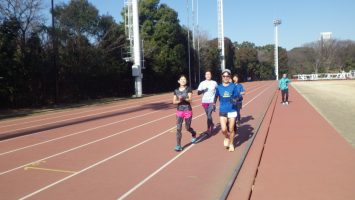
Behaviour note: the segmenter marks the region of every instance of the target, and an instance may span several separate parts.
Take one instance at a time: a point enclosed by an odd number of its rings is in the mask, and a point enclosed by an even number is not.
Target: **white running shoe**
[[[286,102],[286,106],[287,105],[290,103]]]
[[[224,141],[224,146],[227,147],[230,145],[230,140],[227,138],[225,138]]]
[[[234,150],[234,146],[235,145],[231,144],[229,146],[229,150],[228,148],[229,152],[233,152]]]
[[[285,102],[281,103],[284,105],[285,105]]]

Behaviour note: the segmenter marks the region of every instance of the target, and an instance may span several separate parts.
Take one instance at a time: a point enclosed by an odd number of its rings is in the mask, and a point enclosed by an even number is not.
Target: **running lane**
[[[92,199],[116,199],[126,194],[130,199],[139,194],[147,195],[146,188],[167,187],[177,179],[183,178],[181,184],[185,187],[190,187],[191,179],[202,180],[193,177],[187,178],[179,171],[176,175],[176,170],[183,169],[193,170],[197,177],[206,177],[207,181],[213,184],[204,191],[196,190],[196,194],[191,193],[191,197],[197,196],[198,199],[206,199],[202,195],[207,193],[212,187],[221,191],[228,176],[228,170],[233,168],[245,143],[253,132],[253,127],[261,117],[257,111],[261,112],[271,98],[276,87],[273,82],[258,82],[245,85],[249,92],[245,99],[245,106],[242,111],[244,116],[236,151],[232,153],[227,152],[223,147],[221,134],[215,135],[197,144],[186,147],[184,152],[178,154],[172,150],[175,144],[175,107],[165,106],[159,107],[159,102],[151,103],[145,102],[146,106],[152,105],[152,112],[160,111],[136,118],[135,116],[144,115],[140,109],[127,113],[126,118],[133,118],[126,121],[101,128],[96,128],[107,123],[122,120],[121,115],[107,117],[97,125],[93,121],[67,126],[46,132],[13,139],[9,141],[13,146],[17,139],[22,141],[33,140],[25,145],[36,145],[18,150],[8,147],[7,154],[1,156],[1,168],[5,162],[6,166],[2,171],[0,183],[2,196],[6,199],[17,199],[22,197],[38,199],[54,198],[63,199],[75,199],[79,198]],[[204,112],[200,105],[198,97],[193,104],[194,117],[193,126],[197,131],[202,132],[206,125]],[[41,144],[37,143],[47,141],[46,134],[58,135],[62,132],[75,132],[82,128],[95,129],[84,133]],[[167,190],[162,195],[172,195],[179,191],[171,187],[172,191]],[[183,136],[183,144],[188,144],[190,137],[186,132]],[[157,186],[155,182],[162,178],[164,184]],[[205,169],[193,162],[205,163]],[[210,178],[199,174],[203,172],[207,174],[211,174]],[[167,102],[171,102],[171,95],[166,95]],[[76,131],[70,131],[70,127],[76,127]],[[7,141],[4,141],[0,144],[6,146]],[[180,168],[179,162],[186,166]],[[192,188],[200,189],[194,184]],[[214,114],[215,119],[217,123],[217,114]],[[155,194],[159,199],[164,197]],[[216,168],[213,163],[219,163]],[[217,126],[215,133],[219,131]],[[148,178],[155,172],[154,176]]]

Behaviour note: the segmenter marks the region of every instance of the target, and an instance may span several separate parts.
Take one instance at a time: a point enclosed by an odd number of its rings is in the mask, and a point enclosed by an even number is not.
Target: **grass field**
[[[303,82],[299,81],[292,82],[292,86],[301,94],[305,97],[310,104],[340,133],[355,149],[355,80],[334,80],[332,81],[307,81]],[[292,103],[292,94],[290,94],[290,100]]]

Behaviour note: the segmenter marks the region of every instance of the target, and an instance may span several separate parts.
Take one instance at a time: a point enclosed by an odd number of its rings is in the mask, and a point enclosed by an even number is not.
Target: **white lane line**
[[[23,122],[14,124],[3,125],[2,127],[0,124],[0,128],[3,128],[12,126],[16,126],[20,125],[25,124],[42,121],[52,119],[63,117],[65,117],[77,114],[81,114],[98,110],[106,109],[110,109],[114,107],[121,107],[125,105],[129,105],[139,103],[148,102],[146,101],[151,101],[152,99],[149,99],[140,101],[134,102],[132,102],[124,104],[121,104],[117,105],[117,104],[103,108],[99,108],[91,110],[82,111],[77,113],[73,113],[57,116],[40,119],[36,120]],[[59,111],[51,111],[55,113],[44,114],[39,116],[35,116],[31,118],[36,118],[45,116],[50,115],[61,114],[69,112],[71,112],[74,110],[69,110],[67,111],[63,111],[59,113],[57,112]],[[10,122],[8,123],[10,123],[18,121],[22,121],[26,118],[20,118],[22,119],[17,119],[10,121],[4,121],[4,123]],[[168,94],[164,94],[163,95],[155,96],[158,98],[152,98],[155,99],[160,98]],[[163,100],[160,102],[168,101],[169,99],[165,100]],[[159,102],[160,101],[155,101],[151,103]],[[126,108],[122,108],[124,109],[128,109]],[[122,110],[122,109],[118,109],[118,110]]]
[[[35,195],[56,185],[69,179],[73,177],[91,169],[112,159],[120,155],[138,147],[144,144],[169,132],[171,130],[176,128],[175,126],[173,127],[168,129],[154,136],[135,145],[109,157],[85,168],[69,176],[57,181],[38,190],[19,199],[21,200],[26,199]],[[204,115],[206,114],[204,113],[201,114],[193,118],[194,119],[195,119]],[[186,148],[185,152],[187,150]]]
[[[14,129],[4,132],[2,133],[12,132],[27,129],[36,127],[40,127],[46,125],[53,124],[61,122],[63,122],[71,120],[83,118],[93,116],[102,114],[115,112],[118,111],[123,110],[140,106],[143,106],[141,105],[135,105],[133,106],[127,107],[114,110],[110,110],[102,112],[86,115],[75,117],[74,118],[70,118],[62,120],[54,121],[37,125],[30,126],[22,128]],[[151,102],[152,103],[162,102],[160,99],[159,101]],[[89,112],[93,112],[91,111],[86,111]],[[56,116],[55,118],[57,118]]]
[[[187,149],[181,152],[176,156],[170,160],[158,169],[143,180],[132,188],[127,192],[125,194],[118,198],[118,200],[122,200],[128,196],[152,178],[168,166],[180,157],[185,153],[191,149],[195,144],[191,144]]]
[[[100,139],[95,140],[85,144],[75,147],[59,153],[43,158],[36,161],[33,161],[35,162],[39,162],[55,157],[59,156],[64,154],[81,148],[99,142],[110,138],[121,134],[135,129],[155,122],[169,117],[172,115],[168,115],[168,116],[163,117],[137,126],[127,129],[124,130]],[[26,164],[25,164],[15,168],[0,173],[0,175],[3,175],[8,173],[22,168],[32,163],[34,162],[31,162]]]
[[[140,125],[118,132],[100,139],[95,140],[90,142],[73,148],[47,157],[46,157],[33,162],[39,162],[55,157],[81,148],[110,138],[121,134],[135,129],[161,120],[175,115],[177,114],[173,113],[164,117],[156,119]],[[25,164],[15,168],[5,171],[0,173],[0,176],[11,172],[22,168],[25,166],[31,164],[32,162]],[[192,108],[199,106],[201,105],[197,105]]]
[[[26,199],[31,197],[52,187],[71,178],[84,172],[108,161],[124,153],[150,141],[162,135],[167,133],[172,129],[176,128],[175,126],[171,128],[142,142],[131,147],[127,149],[109,157],[85,168],[77,172],[76,173],[55,182],[40,189],[21,198],[19,199]],[[140,183],[137,185],[141,185],[132,190],[131,188],[130,193],[126,192],[123,196],[127,196],[133,192],[159,172],[159,171],[155,173],[153,174],[155,175],[150,175],[149,178],[144,179],[144,183],[140,184]],[[171,163],[179,157],[179,154],[173,161],[169,161],[170,163],[164,165],[165,167],[163,168],[164,167],[159,168],[161,172],[162,169],[163,169]],[[194,146],[192,145],[180,153],[182,154],[186,152],[191,149]],[[203,113],[193,118],[194,119],[198,118],[205,115],[205,113]],[[270,88],[272,86],[268,86],[270,87],[264,89],[258,96],[263,93],[266,89]],[[247,105],[255,99],[254,97],[253,99],[246,103],[246,105]]]
[[[176,156],[172,159],[170,160],[165,164],[157,170],[144,179],[125,193],[120,197],[119,196],[118,200],[122,200],[131,194],[145,183],[151,179],[161,171],[169,165],[174,161],[182,155],[177,155],[179,156]],[[254,101],[254,100],[268,89],[272,87],[273,86],[270,86],[266,88],[260,93],[244,105],[247,106],[250,102]],[[183,151],[185,152],[182,153],[185,153],[191,149],[195,145],[191,145],[190,147]]]
[[[7,154],[16,152],[22,150],[26,149],[40,145],[55,141],[69,137],[77,135],[83,133],[101,128],[119,123],[123,122],[140,117],[155,113],[155,112],[159,112],[159,109],[158,111],[150,112],[150,113],[137,116],[123,120],[99,126],[88,129],[78,132],[73,133],[68,135],[52,139],[34,144],[23,147],[5,152],[1,153],[0,152],[0,156],[6,155]],[[249,94],[255,91],[264,86],[260,86],[251,91],[248,92],[248,95]],[[196,101],[196,99],[192,101]],[[193,108],[196,107],[195,105]],[[199,100],[198,98],[197,100]],[[40,133],[39,131],[38,133]]]
[[[55,141],[69,137],[77,135],[83,133],[102,128],[113,125],[119,123],[131,120],[137,118],[145,116],[156,113],[156,112],[160,112],[162,110],[159,110],[151,112],[145,114],[129,118],[111,123],[102,125],[84,130],[60,137],[51,139],[46,141],[41,142],[23,147],[12,150],[6,152],[0,153],[0,156],[6,155],[7,154],[16,152],[22,150],[26,149],[40,145]],[[192,102],[199,100],[200,99],[196,99]],[[175,114],[172,114],[168,116],[172,116]],[[37,132],[40,133],[45,131],[40,131],[42,132]],[[195,106],[192,108],[196,107],[198,106]]]
[[[45,141],[34,144],[19,148],[9,151],[1,153],[0,152],[0,156],[1,156],[12,153],[22,150],[26,149],[40,145],[55,141],[69,137],[77,135],[83,133],[91,131],[102,128],[116,124],[127,121],[137,118],[143,117],[147,115],[154,114],[152,113],[160,112],[160,110],[159,110],[157,111],[156,111],[133,117],[118,121],[112,123],[106,124],[99,126],[91,128],[82,131],[71,133],[73,134],[66,135],[61,137],[55,138]]]
[[[5,121],[4,123],[8,122],[9,123],[15,123],[17,124],[9,124],[1,126],[0,127],[1,128],[12,126],[16,126],[18,125],[25,124],[42,121],[50,119],[53,119],[61,117],[65,117],[77,114],[81,114],[98,110],[110,109],[116,107],[120,107],[137,103],[141,103],[149,101],[158,99],[160,97],[156,97],[158,98],[149,99],[135,102],[125,103],[117,105],[119,103],[115,103],[115,105],[110,106],[102,108],[102,107],[90,110],[85,110],[84,109],[90,109],[90,107],[83,108],[83,109],[81,109],[85,111],[81,111],[80,110],[80,108],[76,109],[78,110],[81,112],[66,114],[65,113],[69,112],[73,112],[74,109],[72,109],[65,111],[59,112],[53,111],[51,111],[55,113],[50,113],[32,117],[28,118],[31,119],[35,118],[34,119],[45,116],[50,115],[60,114],[64,114],[64,115],[54,116],[36,120],[28,121],[20,123],[16,123],[18,121],[23,121],[27,119],[25,118],[17,119],[10,121]],[[168,101],[168,99],[166,100],[162,100],[164,101]]]

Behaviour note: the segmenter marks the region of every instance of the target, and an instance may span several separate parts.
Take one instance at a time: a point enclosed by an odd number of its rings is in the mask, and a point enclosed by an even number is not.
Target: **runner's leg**
[[[233,132],[238,130],[234,130],[235,122],[236,118],[232,117],[230,118],[228,118],[229,124],[230,135],[229,139],[230,139],[229,151],[234,151],[234,137],[235,133],[236,132]]]
[[[176,133],[177,145],[180,145],[181,147],[181,143],[182,133],[181,134],[182,128],[183,119],[182,117],[178,117],[177,115],[176,120],[177,128]]]
[[[191,128],[192,117],[192,116],[188,118],[185,118],[185,124],[186,130],[190,132],[193,138],[197,137],[196,136],[196,133],[192,127]]]
[[[213,104],[209,104],[209,105],[206,112],[207,116],[207,126],[209,131],[212,132],[213,126],[212,112],[213,110]]]
[[[226,137],[224,138],[229,138],[227,127],[227,117],[224,117],[220,116],[220,122],[222,134]]]
[[[285,90],[281,90],[282,98],[282,103],[286,102],[285,101]]]
[[[287,88],[285,91],[285,101],[288,102],[288,100],[289,92]]]

